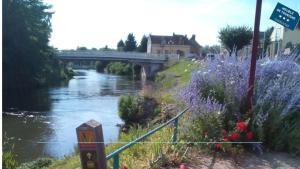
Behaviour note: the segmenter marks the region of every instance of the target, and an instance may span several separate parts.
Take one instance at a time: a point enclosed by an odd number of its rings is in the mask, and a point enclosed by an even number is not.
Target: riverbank
[[[285,153],[271,152],[273,153],[265,153],[261,155],[250,153],[240,145],[221,144],[217,147],[218,144],[202,144],[184,143],[187,141],[211,141],[206,138],[213,132],[203,132],[210,128],[205,129],[206,126],[186,126],[188,116],[184,116],[179,122],[178,133],[178,144],[175,145],[169,144],[172,134],[172,126],[163,129],[146,139],[146,143],[137,144],[131,147],[120,154],[120,165],[130,168],[178,168],[182,164],[190,168],[268,168],[272,168],[275,166],[286,168],[294,168],[298,166],[299,158],[291,156]],[[148,125],[133,127],[126,133],[121,133],[118,142],[129,142],[142,135],[156,126],[171,118],[183,108],[183,104],[177,100],[177,93],[190,81],[191,75],[194,69],[201,66],[200,62],[182,60],[178,63],[171,66],[157,75],[154,87],[148,87],[143,90],[141,94],[156,98],[161,104],[161,113],[153,119],[149,121]],[[53,161],[52,165],[47,169],[62,169],[80,168],[80,162],[78,154],[61,160]],[[106,155],[125,144],[115,143],[109,144],[106,148]],[[195,124],[199,125],[207,123],[209,124],[211,119],[205,118],[203,122]],[[112,160],[109,160],[108,164],[111,169]],[[225,158],[225,153],[230,158]],[[245,162],[246,159],[252,162]],[[215,121],[211,125],[217,124]],[[274,157],[278,161],[273,161]]]
[[[158,73],[155,84],[150,91],[149,88],[145,88],[141,93],[155,97],[161,104],[162,113],[161,113],[153,119],[149,121],[149,127],[145,127],[131,128],[127,134],[121,133],[118,142],[128,142],[143,134],[152,129],[164,121],[172,117],[184,107],[177,106],[176,96],[176,92],[188,82],[191,73],[195,65],[190,61],[183,60],[178,63],[174,64],[170,66],[166,69]],[[164,165],[169,165],[167,161],[177,161],[176,158],[179,158],[179,155],[178,146],[174,146],[167,144],[138,144],[123,152],[120,157],[120,165],[124,164],[130,168],[134,168],[138,165],[139,166],[145,166],[149,165],[153,166],[158,166],[163,165],[160,163],[167,163]],[[78,154],[74,153],[76,154],[67,157],[62,160],[53,160],[52,165],[47,168],[51,169],[72,169],[80,167],[80,160]],[[168,127],[158,132],[146,140],[152,142],[166,142],[170,141],[172,134],[172,127]],[[106,154],[125,144],[111,144],[106,147]],[[161,158],[162,153],[164,155],[163,160],[159,160],[159,164],[153,163],[157,158]],[[111,166],[112,159],[108,162]]]

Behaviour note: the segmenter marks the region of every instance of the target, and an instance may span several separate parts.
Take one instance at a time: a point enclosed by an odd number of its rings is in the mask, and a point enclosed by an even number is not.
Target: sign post
[[[272,20],[292,30],[294,30],[298,23],[300,17],[298,12],[291,9],[284,5],[278,2],[270,18]]]
[[[83,169],[106,169],[106,160],[104,142],[103,136],[102,125],[96,121],[95,120],[91,120],[85,123],[84,123],[78,127],[76,129],[77,136],[79,149],[82,168]]]
[[[261,10],[262,0],[257,0],[256,3],[255,21],[254,26],[253,42],[252,47],[252,51],[251,62],[249,79],[248,84],[247,98],[246,103],[247,113],[250,113],[252,109],[252,100],[254,89],[255,74],[256,68],[256,61],[258,49],[259,33],[260,22]]]

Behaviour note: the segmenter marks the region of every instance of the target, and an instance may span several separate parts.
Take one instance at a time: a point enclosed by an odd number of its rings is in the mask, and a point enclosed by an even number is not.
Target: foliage
[[[107,72],[110,73],[120,75],[132,75],[132,65],[130,64],[128,64],[120,62],[110,62],[106,67]]]
[[[140,44],[137,49],[138,52],[147,52],[147,46],[148,38],[144,35],[141,40]]]
[[[205,56],[209,53],[219,54],[220,52],[220,46],[219,45],[215,45],[209,46],[207,45],[203,47],[202,50],[202,55]]]
[[[242,26],[236,27],[232,26],[228,26],[224,28],[222,28],[219,32],[219,38],[221,42],[225,47],[228,51],[230,55],[231,55],[234,50],[236,52],[235,54],[237,55],[237,51],[243,48],[244,46],[249,45],[252,38],[252,33],[251,28],[250,28],[246,26]]]
[[[2,168],[5,169],[13,169],[17,168],[18,164],[12,151],[5,151],[7,152],[3,152],[2,159]]]
[[[300,94],[299,96],[300,86],[300,65],[295,61],[299,58],[293,54],[284,58],[272,59],[264,58],[257,61],[256,83],[254,97],[254,108],[250,120],[249,125],[251,129],[260,141],[264,141],[270,147],[279,150],[287,150],[295,153],[299,153],[299,147],[295,146],[295,142],[299,142],[299,127],[297,127],[300,123],[299,115],[295,112],[299,112]],[[240,120],[242,121],[250,118],[245,112],[245,100],[247,88],[249,64],[250,59],[248,58],[241,60],[231,57],[226,57],[223,59],[219,58],[214,60],[203,61],[202,65],[199,70],[193,73],[191,81],[188,85],[179,95],[186,104],[190,107],[191,115],[191,119],[197,119],[208,114],[220,113],[224,115],[223,127],[228,131],[234,131],[236,121]]]
[[[38,159],[31,162],[25,163],[24,163],[19,167],[17,168],[20,169],[38,169],[50,166],[52,164],[53,160],[54,159],[48,158],[38,158]]]
[[[51,25],[50,21],[52,14],[49,10],[51,6],[46,5],[40,0],[30,0],[26,1],[20,0],[4,0],[3,3],[3,87],[6,89],[22,89],[33,88],[63,80],[70,75],[64,67],[63,64],[54,58],[54,49],[48,46],[49,39],[51,31]]]
[[[272,28],[268,28],[266,31],[264,37],[265,35],[264,42],[263,51],[264,49],[265,53],[271,43],[271,37],[273,30],[274,32],[274,27],[270,27]]]
[[[88,50],[88,48],[86,47],[77,47],[77,49],[75,50],[84,51]]]
[[[149,168],[159,168],[159,166],[166,165],[168,160],[169,161],[173,160],[177,156],[179,165],[183,158],[182,156],[183,152],[179,150],[180,145],[175,147],[170,144],[147,144],[150,142],[169,142],[171,138],[172,134],[172,127],[165,127],[159,131],[142,141],[149,142],[147,143],[138,143],[124,151],[120,155],[120,166],[126,165],[129,168],[133,168],[133,169],[138,167],[142,168],[147,166]],[[129,133],[120,133],[119,139],[119,143],[113,143],[106,146],[105,149],[107,155],[113,151],[119,148],[127,143],[148,132],[154,128],[147,127],[143,128],[140,126],[134,128],[130,128]],[[54,161],[52,165],[44,169],[69,169],[80,168],[80,159],[78,155],[67,157],[65,159],[61,160]],[[108,168],[112,168],[113,158],[107,162],[108,164]],[[160,159],[157,163],[153,163],[158,159]]]
[[[188,127],[185,133],[186,133],[186,138],[188,141],[195,142],[216,141],[214,142],[221,141],[220,138],[221,132],[223,128],[223,124],[222,117],[223,119],[223,114],[217,113],[212,113],[210,114],[206,114],[195,119],[191,121],[191,123]]]
[[[127,37],[127,40],[125,42],[124,51],[135,51],[137,47],[137,44],[134,36],[133,33],[129,33]]]
[[[124,50],[125,45],[123,41],[124,40],[120,40],[117,45],[117,50],[122,51]]]
[[[105,67],[103,63],[100,61],[96,61],[95,65],[96,67],[96,71],[99,72],[103,72]]]
[[[118,103],[119,113],[120,118],[127,124],[138,123],[142,123],[147,119],[145,118],[151,117],[160,111],[161,110],[157,109],[158,104],[154,99],[146,97],[136,96],[121,96]]]

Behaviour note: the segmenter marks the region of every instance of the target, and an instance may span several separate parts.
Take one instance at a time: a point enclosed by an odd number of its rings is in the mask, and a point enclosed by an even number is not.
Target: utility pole
[[[255,21],[254,24],[254,30],[252,50],[251,62],[249,79],[248,83],[247,98],[246,103],[247,113],[251,114],[250,113],[252,109],[252,101],[254,89],[255,74],[256,68],[257,53],[258,49],[259,33],[260,22],[261,10],[262,0],[257,0],[256,3]]]

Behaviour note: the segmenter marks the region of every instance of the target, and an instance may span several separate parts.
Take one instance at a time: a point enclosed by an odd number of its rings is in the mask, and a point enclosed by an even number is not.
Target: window
[[[169,51],[167,50],[165,50],[165,54],[169,54]]]
[[[160,54],[160,50],[157,50],[157,54]]]

